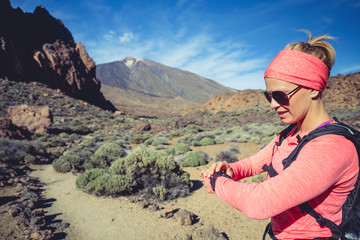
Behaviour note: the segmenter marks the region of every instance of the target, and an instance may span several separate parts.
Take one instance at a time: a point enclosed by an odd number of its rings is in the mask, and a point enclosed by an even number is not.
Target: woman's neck
[[[314,129],[323,123],[326,122],[332,121],[332,119],[327,112],[321,99],[317,100],[319,101],[314,101],[311,105],[307,114],[305,118],[298,122],[297,123],[297,129],[298,129],[297,133],[299,134],[310,131]]]

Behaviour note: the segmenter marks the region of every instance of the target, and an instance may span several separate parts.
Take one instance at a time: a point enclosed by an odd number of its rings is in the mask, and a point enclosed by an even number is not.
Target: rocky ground
[[[185,198],[154,204],[137,197],[127,197],[113,198],[95,197],[82,192],[75,187],[76,176],[71,173],[63,174],[55,172],[51,165],[33,166],[37,169],[32,172],[31,176],[37,178],[45,184],[43,195],[45,199],[53,199],[52,206],[47,209],[48,213],[70,224],[69,228],[64,230],[66,239],[193,239],[261,239],[264,229],[269,220],[254,220],[250,219],[224,202],[214,194],[209,194],[202,184],[199,175],[201,170],[208,167],[210,164],[200,167],[189,167],[184,169],[190,173],[194,186],[191,195]],[[239,157],[247,156],[258,149],[257,144],[246,143],[238,145],[243,150]],[[213,156],[225,146],[215,146],[197,147]]]
[[[0,211],[0,239],[154,239],[259,239],[268,220],[259,221],[250,219],[240,212],[228,205],[215,195],[207,193],[207,189],[203,187],[199,175],[200,171],[208,167],[211,163],[205,166],[184,168],[190,173],[194,185],[191,195],[185,198],[159,203],[150,203],[138,197],[128,197],[112,198],[96,197],[82,192],[75,187],[76,176],[72,173],[63,174],[55,172],[51,165],[33,165],[21,174],[14,173],[14,177],[1,188],[0,195],[1,202]],[[242,151],[238,156],[242,158],[250,155],[258,150],[258,145],[251,143],[238,143]],[[197,147],[193,150],[199,150],[207,152],[212,158],[229,144],[227,143],[222,145]]]

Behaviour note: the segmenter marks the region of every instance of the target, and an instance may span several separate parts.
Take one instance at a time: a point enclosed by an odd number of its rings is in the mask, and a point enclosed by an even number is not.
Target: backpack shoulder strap
[[[300,151],[304,146],[306,144],[312,140],[320,136],[328,134],[334,134],[343,136],[352,141],[356,148],[359,156],[360,156],[360,149],[359,136],[360,138],[359,132],[349,126],[345,124],[340,122],[335,122],[337,123],[328,124],[312,131],[301,139],[299,139],[299,143],[296,148],[292,151],[288,157],[283,160],[283,164],[284,168],[285,169],[290,166],[293,161],[295,161]]]
[[[296,123],[295,123],[293,124],[292,124],[287,127],[278,134],[280,137],[279,136],[279,141],[275,143],[273,150],[274,151],[275,146],[279,146],[281,145],[283,141],[294,127],[296,126]],[[279,175],[273,167],[271,162],[269,165],[264,164],[262,168],[264,171],[268,172],[270,177],[275,177],[273,176]]]
[[[298,124],[294,123],[290,125],[279,133],[280,137],[279,136],[279,141],[275,143],[278,146],[280,146],[283,141],[294,127]]]

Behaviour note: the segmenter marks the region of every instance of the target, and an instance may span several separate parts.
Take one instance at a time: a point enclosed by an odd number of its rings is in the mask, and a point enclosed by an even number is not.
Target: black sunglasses
[[[274,91],[272,92],[268,91],[264,91],[264,94],[267,100],[268,100],[270,104],[271,102],[272,97],[278,104],[283,105],[289,105],[289,95],[293,93],[303,86],[300,85],[288,93],[286,93],[282,91]]]

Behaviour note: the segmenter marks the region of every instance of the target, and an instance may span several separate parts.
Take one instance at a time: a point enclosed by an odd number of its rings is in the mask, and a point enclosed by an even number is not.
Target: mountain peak
[[[136,59],[132,57],[127,57],[122,60],[122,61],[129,69],[133,67],[136,62],[142,61],[142,59]]]

